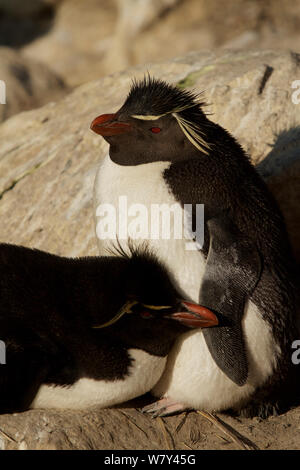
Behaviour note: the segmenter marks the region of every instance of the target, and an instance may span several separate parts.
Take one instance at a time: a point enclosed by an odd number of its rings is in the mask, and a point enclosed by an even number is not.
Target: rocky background
[[[75,86],[133,65],[155,62],[194,51],[216,49],[275,49],[300,51],[300,0],[209,0],[20,0],[0,0],[0,44],[18,49],[24,60],[30,58],[41,62],[54,71],[70,86]]]
[[[97,165],[107,150],[105,141],[88,129],[91,121],[97,114],[115,112],[126,96],[133,76],[140,77],[147,71],[180,87],[204,92],[210,118],[227,128],[245,148],[277,199],[285,216],[296,258],[300,261],[300,214],[298,204],[300,193],[300,95],[292,84],[300,78],[300,1],[218,0],[160,0],[26,0],[0,0],[0,80],[5,80],[7,89],[6,104],[0,104],[0,241],[35,247],[66,256],[90,255],[97,254],[92,213],[92,188]],[[136,402],[113,409],[75,412],[34,410],[19,414],[0,416],[0,449],[234,449],[247,446],[265,449],[300,449],[299,408],[267,420],[236,418],[225,415],[218,415],[231,429],[218,426],[196,412],[155,420],[140,414],[137,408],[152,398],[147,396]],[[239,438],[233,437],[233,428],[241,434]]]

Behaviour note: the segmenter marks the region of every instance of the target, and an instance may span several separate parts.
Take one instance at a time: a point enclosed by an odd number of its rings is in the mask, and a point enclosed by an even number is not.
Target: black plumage
[[[150,115],[157,116],[171,113],[179,109],[186,109],[186,117],[193,117],[197,114],[202,117],[203,112],[201,107],[205,105],[204,101],[200,101],[201,95],[185,90],[180,89],[158,79],[154,79],[149,75],[140,81],[134,80],[128,95],[123,105],[119,111],[121,113],[126,112],[126,114],[143,115]]]
[[[167,270],[146,250],[132,250],[131,254],[115,257],[91,257],[71,259],[19,246],[0,244],[0,338],[6,345],[6,364],[0,364],[0,413],[22,411],[29,407],[42,384],[67,387],[75,383],[82,377],[108,381],[119,379],[126,380],[131,360],[127,352],[130,347],[140,349],[154,356],[166,356],[175,338],[189,328],[172,318],[172,313],[178,311],[178,294],[170,280]],[[113,318],[125,303],[132,300],[136,301],[131,314],[125,314],[116,322],[105,328],[98,327]],[[150,305],[167,307],[161,310],[152,310]]]

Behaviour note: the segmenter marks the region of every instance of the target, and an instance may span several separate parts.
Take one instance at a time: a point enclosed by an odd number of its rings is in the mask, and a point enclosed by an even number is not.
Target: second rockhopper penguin
[[[19,246],[0,244],[0,338],[6,346],[6,361],[0,365],[0,413],[23,411],[29,408],[85,408],[95,405],[105,407],[124,402],[147,392],[156,384],[163,372],[168,352],[177,337],[191,328],[217,325],[217,317],[208,310],[188,302],[181,302],[165,268],[155,257],[145,250],[139,250],[116,257],[93,257],[70,259]]]

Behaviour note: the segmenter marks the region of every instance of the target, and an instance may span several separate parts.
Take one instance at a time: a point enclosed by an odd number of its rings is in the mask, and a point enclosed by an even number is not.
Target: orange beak
[[[169,317],[180,322],[185,325],[191,328],[206,328],[219,325],[219,322],[217,317],[213,312],[207,308],[198,304],[186,301],[181,301],[181,305],[186,309],[186,311],[182,311],[171,314]]]
[[[128,123],[117,121],[117,114],[104,114],[95,118],[92,122],[90,128],[96,133],[103,136],[110,136],[122,134],[127,132],[132,129],[132,126]]]

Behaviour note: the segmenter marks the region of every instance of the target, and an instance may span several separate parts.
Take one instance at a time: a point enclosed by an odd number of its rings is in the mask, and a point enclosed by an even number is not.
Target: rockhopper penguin
[[[192,328],[216,325],[218,320],[212,312],[197,305],[179,300],[179,294],[173,286],[166,269],[155,257],[145,250],[131,250],[131,254],[123,253],[119,256],[70,259],[19,246],[0,244],[0,338],[6,348],[6,363],[0,365],[0,413],[16,412],[32,408],[85,408],[95,405],[106,407],[126,401],[147,392],[156,384],[163,372],[167,355],[175,339]]]
[[[152,204],[180,205],[185,220],[185,205],[205,204],[204,242],[201,246],[194,240],[196,250],[186,250],[186,239],[173,237],[154,239],[148,236],[148,244],[166,264],[184,296],[218,313],[220,322],[216,328],[188,332],[177,340],[168,358],[166,370],[152,392],[156,396],[165,398],[148,410],[162,413],[179,406],[210,410],[234,409],[249,414],[266,415],[284,406],[289,379],[293,374],[291,359],[291,347],[295,326],[295,290],[293,276],[293,258],[283,219],[275,201],[238,142],[226,130],[209,120],[205,114],[200,96],[148,76],[140,81],[134,81],[124,104],[116,113],[98,116],[92,122],[91,129],[102,136],[110,144],[109,153],[101,164],[95,180],[94,197],[96,224],[100,221],[98,207],[108,202],[118,209],[120,196],[127,196],[127,206],[142,204],[150,210]],[[98,239],[99,249],[102,255],[112,240]],[[191,221],[195,224],[195,210]],[[137,244],[146,240],[136,239]]]

